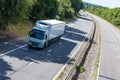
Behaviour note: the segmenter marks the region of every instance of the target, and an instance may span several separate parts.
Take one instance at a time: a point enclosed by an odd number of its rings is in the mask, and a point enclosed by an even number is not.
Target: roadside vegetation
[[[77,4],[75,0],[0,0],[0,31],[8,30],[9,31],[15,34],[16,35],[20,36],[27,35],[29,30],[31,29],[33,25],[36,20],[47,19],[55,19],[64,20],[66,21],[75,17],[79,10],[83,8],[83,5],[82,0],[77,0]]]
[[[94,80],[97,80],[98,76],[99,71],[98,73],[99,70],[98,70],[100,66],[100,60],[101,56],[100,58],[101,48],[101,32],[99,27],[99,29],[98,32],[99,30],[98,35],[98,43],[99,47],[97,57],[96,55],[96,60],[94,64],[94,77],[93,75]]]
[[[119,29],[120,29],[120,8],[113,8],[109,9],[111,8],[106,8],[93,6],[90,6],[86,7],[86,10],[89,12],[101,17],[102,18],[106,20],[114,25]]]
[[[81,73],[85,72],[85,68],[82,66],[76,66],[76,70],[80,72]]]

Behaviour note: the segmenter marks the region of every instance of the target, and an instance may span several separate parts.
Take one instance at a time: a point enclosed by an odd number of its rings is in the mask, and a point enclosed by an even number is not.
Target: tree
[[[0,0],[0,17],[1,15],[0,20],[0,25],[2,29],[6,27],[5,26],[10,22],[15,23],[21,23],[24,19],[28,19],[29,12],[29,8],[31,7],[33,3],[32,4],[32,0]]]
[[[57,16],[61,17],[59,18],[61,19],[68,18],[72,18],[73,17],[75,12],[71,5],[71,2],[68,0],[58,0],[59,4],[58,5],[58,9]]]
[[[48,19],[55,18],[60,19],[69,18],[73,17],[74,13],[74,11],[72,7],[71,6],[71,2],[68,0],[37,0],[33,6],[31,11],[30,16],[31,19],[37,21],[35,20],[44,19]]]
[[[88,11],[101,17],[105,19],[110,22],[116,26],[118,26],[119,28],[120,24],[120,8],[111,8],[113,9],[108,8],[104,8],[100,7],[90,6],[91,7],[87,7],[87,11]]]
[[[82,10],[84,8],[84,4],[83,4],[82,0],[70,0],[72,4],[72,6],[74,9],[77,14],[81,8]]]

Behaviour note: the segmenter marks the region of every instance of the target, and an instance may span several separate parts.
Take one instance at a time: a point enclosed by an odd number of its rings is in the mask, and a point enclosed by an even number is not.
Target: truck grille
[[[32,45],[37,46],[40,44],[32,41],[31,40]]]

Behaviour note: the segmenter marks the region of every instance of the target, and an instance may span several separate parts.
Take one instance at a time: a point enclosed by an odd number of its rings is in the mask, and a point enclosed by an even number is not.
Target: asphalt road
[[[101,32],[102,36],[101,34],[102,41],[101,54],[100,67],[98,76],[98,80],[120,80],[120,31],[117,29],[112,25],[106,21],[95,16],[94,16],[97,21],[99,22],[101,30]]]
[[[86,36],[88,34],[93,22],[91,20],[89,16],[82,16],[78,18],[76,19],[78,20],[73,21],[70,23],[68,23],[66,28],[65,29],[65,33],[60,40],[49,47],[45,48],[47,49],[41,50],[32,48],[28,48],[26,44],[27,38],[28,37],[24,37],[9,41],[10,42],[5,42],[0,44],[0,80],[52,80],[61,69],[64,65],[74,53],[74,52],[81,43],[82,43]]]

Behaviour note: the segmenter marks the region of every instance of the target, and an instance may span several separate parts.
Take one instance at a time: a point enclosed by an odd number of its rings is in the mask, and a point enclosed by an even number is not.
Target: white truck
[[[59,40],[60,38],[64,33],[65,26],[65,22],[54,19],[50,20],[41,20],[37,21],[35,25],[29,33],[28,46],[31,46],[37,48],[41,48],[42,49],[46,47],[51,45],[53,43]]]

